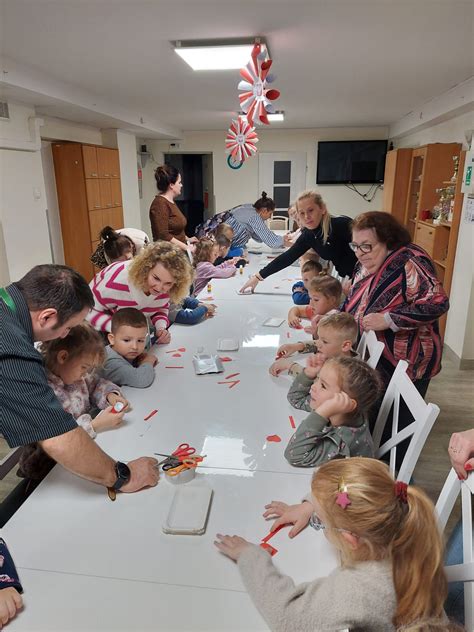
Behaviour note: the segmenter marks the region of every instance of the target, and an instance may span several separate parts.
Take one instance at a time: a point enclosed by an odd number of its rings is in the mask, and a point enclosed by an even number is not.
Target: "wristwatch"
[[[117,477],[117,479],[111,489],[115,491],[119,490],[124,485],[130,480],[131,474],[130,468],[125,463],[117,461],[115,465],[115,470]]]

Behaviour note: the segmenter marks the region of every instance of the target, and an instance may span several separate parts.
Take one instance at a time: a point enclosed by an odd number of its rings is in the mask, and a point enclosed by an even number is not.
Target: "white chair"
[[[376,369],[378,363],[384,349],[384,343],[378,340],[374,331],[370,330],[362,333],[359,343],[357,347],[357,351],[361,359],[365,361],[371,368]]]
[[[373,440],[375,448],[375,457],[379,459],[387,453],[390,453],[390,471],[395,475],[396,463],[396,451],[399,444],[406,439],[412,437],[398,473],[397,479],[409,483],[411,477],[419,456],[433,425],[439,414],[440,408],[434,404],[427,404],[419,393],[406,373],[408,366],[407,362],[400,360],[387,388],[378,414],[373,433]],[[400,405],[401,398],[412,414],[414,421],[400,431],[398,428],[398,421]],[[385,426],[388,422],[391,409],[392,409],[392,419],[391,438],[381,445],[380,444]]]
[[[463,551],[463,563],[445,567],[448,582],[464,582],[465,630],[474,630],[474,568],[472,515],[472,497],[474,493],[474,473],[469,474],[467,480],[460,482],[454,469],[451,469],[436,504],[436,509],[440,529],[444,531],[448,520],[451,514],[457,498],[461,492],[462,516]]]
[[[267,224],[270,230],[282,230],[289,231],[289,218],[285,216],[271,216],[273,217],[267,220]]]

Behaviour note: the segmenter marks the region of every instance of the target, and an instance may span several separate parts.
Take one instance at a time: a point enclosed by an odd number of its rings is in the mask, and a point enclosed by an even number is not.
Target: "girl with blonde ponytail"
[[[393,631],[427,632],[460,630],[455,624],[450,624],[443,610],[443,605],[447,592],[447,583],[443,568],[443,547],[432,503],[421,489],[394,480],[385,464],[374,459],[353,457],[330,461],[321,466],[313,476],[311,497],[304,503],[306,513],[312,516],[310,523],[317,531],[323,529],[328,540],[340,551],[341,566],[327,577],[297,586],[274,567],[270,557],[262,548],[252,545],[239,537],[218,535],[217,548],[236,561],[249,594],[272,630],[287,631],[317,631],[347,628],[375,632]],[[301,529],[301,505],[291,507],[274,501],[265,515],[280,516],[272,526],[273,530],[282,524],[294,523],[290,537]]]

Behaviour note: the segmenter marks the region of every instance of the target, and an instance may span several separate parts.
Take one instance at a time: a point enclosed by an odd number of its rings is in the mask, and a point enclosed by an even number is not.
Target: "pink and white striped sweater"
[[[164,329],[169,326],[168,314],[169,302],[169,295],[165,293],[157,295],[150,294],[148,297],[143,291],[132,285],[128,278],[128,268],[132,261],[112,263],[97,274],[91,282],[90,286],[94,296],[95,305],[86,319],[98,330],[110,332],[111,326],[111,319],[113,314],[122,308],[131,307],[138,309],[150,320],[156,330]]]

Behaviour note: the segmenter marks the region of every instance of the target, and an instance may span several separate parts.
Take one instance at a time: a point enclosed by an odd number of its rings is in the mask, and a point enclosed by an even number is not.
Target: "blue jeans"
[[[445,604],[445,609],[447,616],[464,625],[464,582],[453,582],[448,584],[448,595]],[[445,562],[446,566],[459,564],[463,563],[462,521],[459,521],[455,527],[450,537],[447,545]]]

